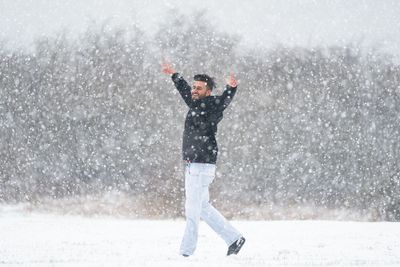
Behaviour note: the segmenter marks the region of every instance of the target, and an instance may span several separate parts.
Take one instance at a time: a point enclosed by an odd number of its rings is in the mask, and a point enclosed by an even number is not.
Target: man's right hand
[[[177,73],[176,72],[173,68],[171,64],[168,62],[166,62],[162,64],[162,69],[163,73],[170,75],[175,74],[173,73]]]

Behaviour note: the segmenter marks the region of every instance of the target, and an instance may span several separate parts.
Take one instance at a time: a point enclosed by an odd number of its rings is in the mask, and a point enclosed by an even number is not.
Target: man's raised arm
[[[227,83],[226,88],[220,98],[219,109],[222,111],[229,105],[233,98],[236,92],[237,88],[237,81],[233,75],[232,72],[226,81]]]
[[[171,75],[171,77],[175,85],[175,86],[187,105],[189,106],[192,104],[191,91],[191,87],[184,79],[180,74],[175,71],[170,63],[164,63],[162,66],[162,71],[166,74]]]

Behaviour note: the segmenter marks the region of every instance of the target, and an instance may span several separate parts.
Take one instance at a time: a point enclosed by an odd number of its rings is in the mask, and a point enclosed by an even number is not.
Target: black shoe
[[[190,256],[186,254],[182,254],[183,257],[188,257]]]
[[[230,245],[228,249],[227,256],[231,255],[232,254],[238,254],[242,247],[245,242],[245,238],[244,237],[240,237],[239,239],[234,242],[234,243]]]

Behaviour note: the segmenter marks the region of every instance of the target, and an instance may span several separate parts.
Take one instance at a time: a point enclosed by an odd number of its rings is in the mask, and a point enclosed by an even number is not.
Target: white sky
[[[278,44],[307,46],[339,44],[362,41],[363,46],[374,46],[400,56],[400,0],[321,0],[317,1],[309,0],[254,0],[250,1],[238,0],[185,0],[116,0],[112,1],[100,0],[0,0],[0,39],[8,41],[9,45],[17,47],[28,47],[36,36],[51,35],[63,28],[75,33],[84,30],[90,21],[94,20],[100,22],[110,18],[116,23],[124,26],[128,26],[138,21],[142,28],[150,33],[154,32],[158,23],[162,23],[166,10],[173,8],[178,8],[187,15],[197,9],[207,9],[211,22],[222,30],[241,35],[243,44],[269,46]]]

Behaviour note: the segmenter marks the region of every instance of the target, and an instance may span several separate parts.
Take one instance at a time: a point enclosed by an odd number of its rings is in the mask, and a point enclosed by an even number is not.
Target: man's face
[[[211,90],[207,87],[206,82],[200,81],[194,81],[192,88],[191,95],[192,93],[192,100],[197,100],[211,95]]]

